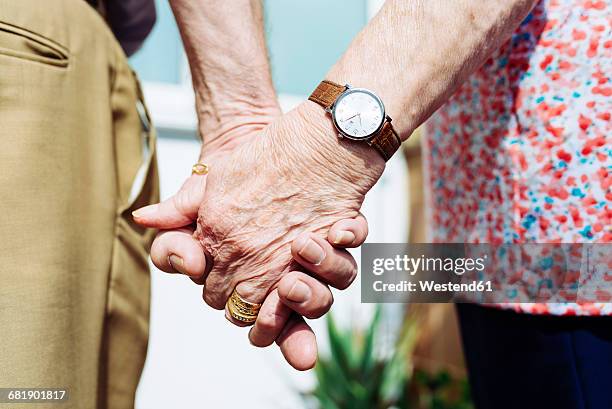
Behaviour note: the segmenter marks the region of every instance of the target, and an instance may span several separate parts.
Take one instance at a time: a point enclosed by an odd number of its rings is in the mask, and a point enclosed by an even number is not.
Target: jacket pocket
[[[30,31],[24,28],[18,27],[8,23],[0,21],[0,55],[2,55],[36,62],[59,67],[67,67],[69,60],[69,53],[67,48],[60,44],[39,34]]]

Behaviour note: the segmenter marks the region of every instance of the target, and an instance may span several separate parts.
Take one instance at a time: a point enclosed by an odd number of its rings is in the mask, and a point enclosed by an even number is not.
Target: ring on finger
[[[243,299],[237,292],[235,288],[227,302],[228,311],[231,317],[239,321],[249,324],[251,324],[255,322],[260,309],[262,304],[258,303],[253,303]]]
[[[209,167],[208,165],[201,162],[198,162],[192,166],[192,176],[193,174],[202,175],[206,175],[209,171]]]

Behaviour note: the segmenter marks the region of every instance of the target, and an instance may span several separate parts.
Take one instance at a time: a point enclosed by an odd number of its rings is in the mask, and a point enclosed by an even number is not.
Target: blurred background
[[[256,349],[247,340],[247,330],[235,327],[226,322],[221,311],[212,310],[201,300],[201,288],[184,277],[166,275],[152,267],[152,299],[149,350],[146,364],[137,395],[137,409],[169,408],[290,408],[307,407],[301,393],[315,391],[315,395],[325,395],[320,388],[325,368],[300,374],[286,364],[278,348]],[[283,109],[288,110],[306,98],[349,44],[352,39],[384,2],[380,0],[311,0],[305,2],[278,0],[264,0],[267,38],[274,82]],[[188,176],[199,151],[193,93],[187,62],[173,16],[166,0],[157,0],[157,24],[140,51],[131,58],[131,63],[143,82],[146,100],[158,132],[158,154],[162,199],[173,194]],[[406,376],[412,369],[412,356],[392,356],[399,339],[403,340],[404,354],[418,349],[415,331],[400,332],[405,326],[405,305],[389,305],[379,312],[373,306],[360,303],[360,289],[358,279],[349,290],[335,294],[336,303],[332,309],[337,328],[324,320],[311,322],[317,335],[324,363],[335,365],[345,352],[359,368],[357,377],[374,377],[393,370],[388,393],[397,395],[393,384],[406,391]],[[416,166],[421,165],[417,137],[402,155],[396,155],[389,165],[382,179],[368,196],[363,211],[370,224],[369,242],[404,242],[411,238],[423,241],[423,218],[420,193],[411,199],[414,203],[410,206],[407,157],[414,156],[410,163]],[[352,372],[346,361],[343,367],[330,367],[325,384],[335,390],[334,377],[338,382],[338,371]],[[238,392],[235,386],[238,373],[248,380],[248,392]],[[348,395],[357,393],[350,388],[362,386],[359,378],[343,385]],[[409,363],[407,367],[382,369],[392,360]],[[313,396],[312,407],[336,407],[327,405]],[[436,322],[443,323],[449,312],[441,312]],[[420,177],[420,170],[415,167],[412,184],[414,192],[414,177]],[[371,361],[377,350],[381,361]],[[426,315],[421,311],[418,315],[421,322]],[[330,344],[329,329],[334,333]],[[337,15],[344,15],[339,25]],[[409,229],[411,216],[415,221]]]

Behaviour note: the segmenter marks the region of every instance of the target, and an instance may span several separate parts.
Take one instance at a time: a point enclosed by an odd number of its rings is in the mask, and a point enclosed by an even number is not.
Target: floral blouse
[[[512,36],[457,92],[426,124],[425,150],[430,234],[434,242],[497,243],[612,243],[612,13],[610,1],[560,0],[544,0],[537,5]],[[596,302],[581,304],[569,302],[542,304],[516,303],[505,305],[522,312],[562,315],[612,315],[612,294],[604,295]]]

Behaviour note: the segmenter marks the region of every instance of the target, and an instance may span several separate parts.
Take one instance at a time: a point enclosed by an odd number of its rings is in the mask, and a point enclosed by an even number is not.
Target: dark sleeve
[[[156,12],[154,0],[105,0],[105,12],[107,21],[126,54],[129,56],[139,49],[148,35],[151,31],[156,21]]]

